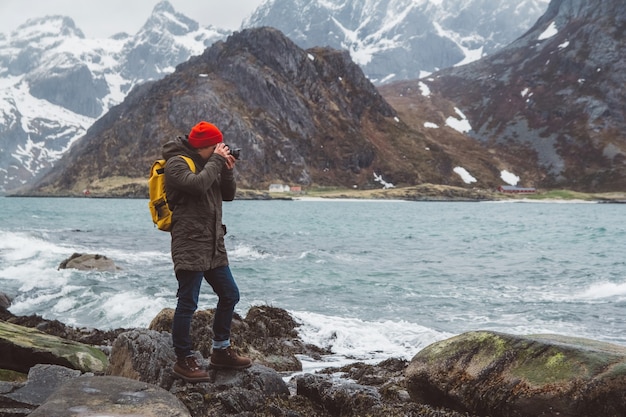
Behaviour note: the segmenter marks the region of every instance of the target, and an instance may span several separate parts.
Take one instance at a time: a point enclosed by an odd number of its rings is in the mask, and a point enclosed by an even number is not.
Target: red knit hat
[[[220,130],[214,125],[205,121],[201,121],[192,128],[188,136],[188,143],[194,148],[198,149],[215,145],[223,141],[223,136]]]

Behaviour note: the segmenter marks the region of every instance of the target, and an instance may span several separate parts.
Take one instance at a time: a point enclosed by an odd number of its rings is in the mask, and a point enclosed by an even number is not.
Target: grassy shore
[[[577,201],[626,203],[626,192],[598,193],[584,193],[566,190],[554,190],[538,191],[532,194],[506,194],[491,190],[469,189],[431,184],[423,184],[417,186],[386,189],[362,190],[327,187],[312,188],[299,193],[273,193],[245,190],[249,198],[260,193],[268,199],[287,198],[322,198],[345,199],[390,199],[416,201],[514,201],[518,200],[545,201],[555,200],[560,201]]]

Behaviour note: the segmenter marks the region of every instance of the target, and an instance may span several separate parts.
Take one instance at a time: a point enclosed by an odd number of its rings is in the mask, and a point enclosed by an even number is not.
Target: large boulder
[[[176,359],[172,344],[172,339],[169,333],[143,329],[135,329],[120,334],[113,344],[109,361],[109,366],[105,372],[109,375],[119,376],[154,384],[166,388],[172,385],[172,377],[170,373],[170,369]]]
[[[301,354],[319,355],[319,350],[312,352],[312,348],[304,344],[299,337],[297,330],[298,325],[295,320],[286,310],[269,306],[254,306],[249,309],[245,319],[247,326],[243,337],[248,347],[248,353],[255,361],[278,371],[285,372],[302,370],[302,364],[296,355]]]
[[[487,331],[477,331],[467,333],[430,345],[416,354],[406,369],[407,386],[410,396],[414,401],[492,417],[525,417],[548,416],[574,417],[583,416],[626,416],[626,347],[584,339],[552,335],[517,336]]]
[[[58,389],[42,405],[29,415],[29,417],[103,416],[181,417],[190,417],[190,413],[178,399],[170,393],[157,386],[126,378],[110,376],[84,376],[70,380]]]
[[[54,364],[86,372],[103,373],[108,365],[108,359],[102,351],[94,347],[47,334],[35,329],[19,326],[8,322],[0,321],[0,369],[7,369],[27,373],[31,367],[37,364]]]

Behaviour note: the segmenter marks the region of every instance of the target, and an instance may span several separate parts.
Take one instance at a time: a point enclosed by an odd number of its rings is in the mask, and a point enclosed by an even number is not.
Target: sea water
[[[242,296],[236,311],[244,317],[251,305],[269,305],[285,309],[300,323],[299,333],[303,341],[333,350],[327,361],[377,361],[394,356],[409,359],[428,344],[468,331],[485,329],[516,334],[550,333],[589,338],[626,346],[626,204],[609,204],[540,202],[422,202],[302,199],[290,201],[236,201],[224,204],[224,222],[228,228],[226,240],[231,266]],[[176,284],[169,252],[169,234],[156,229],[151,222],[146,199],[47,198],[0,198],[0,290],[14,298],[10,311],[17,315],[37,314],[78,327],[93,327],[101,329],[145,327],[162,308],[175,307]],[[121,268],[115,272],[59,270],[58,265],[75,252],[105,255]],[[217,300],[208,285],[203,286],[199,308],[213,308]]]

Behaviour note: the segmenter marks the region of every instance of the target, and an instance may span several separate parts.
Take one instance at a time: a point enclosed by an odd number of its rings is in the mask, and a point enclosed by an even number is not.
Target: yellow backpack
[[[165,187],[165,178],[164,169],[166,161],[160,158],[153,163],[148,181],[149,193],[149,207],[152,217],[153,222],[159,230],[166,231],[170,231],[171,227],[171,222],[172,212],[168,204]],[[188,164],[192,172],[196,173],[196,167],[192,159],[186,156],[180,155]]]

